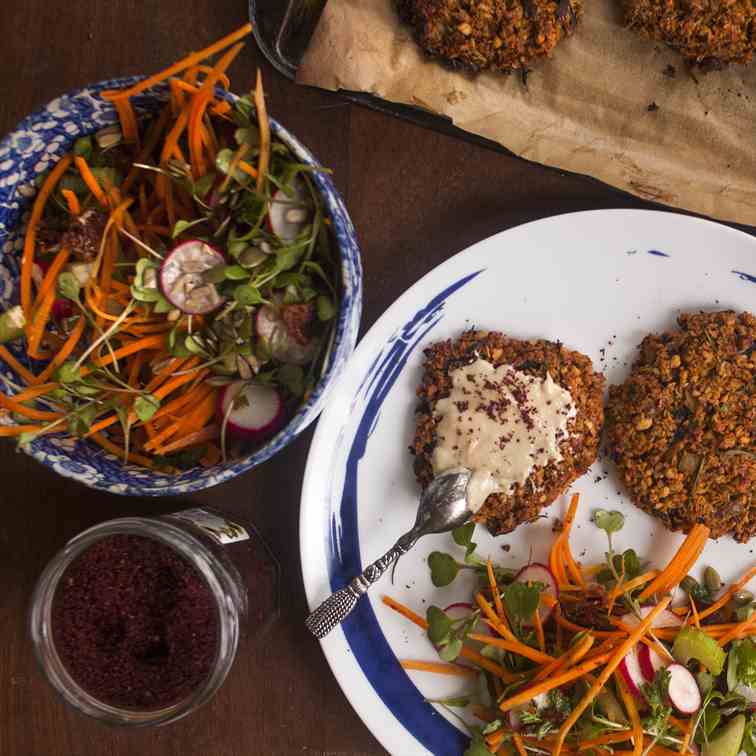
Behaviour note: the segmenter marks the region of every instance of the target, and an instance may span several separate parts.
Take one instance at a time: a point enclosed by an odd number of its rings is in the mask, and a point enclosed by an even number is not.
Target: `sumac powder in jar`
[[[263,631],[278,614],[278,564],[252,527],[234,522],[209,509],[192,509],[157,518],[124,518],[100,524],[76,537],[52,560],[38,582],[31,609],[31,632],[39,661],[49,680],[67,702],[87,714],[112,723],[147,726],[176,720],[201,705],[220,687],[232,664],[240,638]]]

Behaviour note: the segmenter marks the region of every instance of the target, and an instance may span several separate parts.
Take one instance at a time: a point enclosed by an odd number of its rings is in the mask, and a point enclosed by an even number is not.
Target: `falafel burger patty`
[[[530,455],[534,460],[525,479],[488,494],[474,516],[475,521],[486,525],[494,535],[510,532],[520,524],[533,521],[577,478],[585,472],[596,458],[603,421],[603,399],[604,375],[594,372],[591,359],[558,343],[542,340],[524,341],[510,338],[499,332],[467,331],[458,338],[433,344],[425,350],[422,381],[417,390],[416,431],[410,451],[413,455],[416,478],[424,489],[434,478],[434,460],[444,439],[438,437],[443,421],[441,409],[459,388],[467,395],[465,387],[470,380],[469,400],[453,402],[462,421],[467,421],[464,432],[472,434],[479,424],[489,422],[474,413],[484,411],[492,421],[501,418],[508,405],[514,408],[514,416],[522,416],[525,428],[513,429],[511,423],[501,433],[503,455],[515,457],[520,448],[505,447],[518,435],[524,446],[543,417],[534,416],[525,395],[529,389],[543,398],[542,409],[560,399],[570,403],[562,406],[561,428],[553,435],[555,447],[546,464],[540,464],[537,458],[545,459],[542,448],[532,448]],[[493,401],[476,393],[474,366],[484,364],[482,384],[497,391]],[[509,383],[511,393],[497,392],[504,381]],[[473,437],[470,447],[474,448],[482,439]],[[501,384],[494,382],[505,376]]]
[[[710,527],[712,539],[728,534],[743,543],[756,534],[756,317],[749,313],[722,312],[683,314],[678,318],[679,331],[646,336],[639,347],[641,353],[625,383],[610,387],[607,409],[607,433],[609,449],[635,505],[661,520],[669,529],[687,531],[698,522]]]
[[[574,31],[581,9],[580,0],[449,0],[395,0],[401,19],[412,27],[417,44],[430,55],[442,59],[451,66],[477,71],[489,69],[507,72],[527,68],[529,63],[538,58],[548,56],[561,40]]]
[[[706,69],[719,69],[731,63],[745,64],[751,62],[756,46],[756,2],[752,0],[623,0],[626,24],[632,29],[651,39],[660,41],[681,53],[688,62]]]

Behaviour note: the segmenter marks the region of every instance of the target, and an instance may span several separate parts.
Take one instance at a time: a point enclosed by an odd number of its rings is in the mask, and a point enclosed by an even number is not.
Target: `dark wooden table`
[[[311,432],[307,432],[273,460],[237,480],[190,498],[233,512],[243,512],[257,524],[284,564],[282,617],[262,648],[241,652],[224,687],[206,707],[179,723],[154,731],[132,732],[107,728],[73,713],[57,698],[38,671],[26,629],[27,606],[33,585],[46,562],[68,539],[90,525],[121,515],[171,512],[181,507],[175,499],[139,500],[106,495],[57,476],[4,442],[0,447],[0,756],[139,756],[369,755],[385,752],[354,713],[333,678],[317,645],[302,626],[306,608],[301,579],[298,543],[299,494]],[[400,293],[440,262],[474,242],[509,227],[549,215],[603,207],[645,207],[643,203],[584,178],[565,175],[344,102],[336,96],[298,87],[271,71],[251,42],[231,70],[236,92],[251,88],[257,66],[263,69],[271,112],[306,143],[325,165],[332,166],[336,183],[345,198],[361,240],[365,277],[363,333]],[[0,53],[0,133],[5,134],[26,114],[63,92],[97,80],[120,75],[151,73],[239,26],[246,20],[246,0],[73,0],[65,4],[39,0],[8,0],[0,5],[3,44]]]

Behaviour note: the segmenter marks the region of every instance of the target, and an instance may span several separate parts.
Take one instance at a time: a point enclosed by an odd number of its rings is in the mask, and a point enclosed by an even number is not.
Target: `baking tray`
[[[276,69],[291,80],[295,79],[297,69],[303,57],[327,0],[248,0],[250,19],[253,23],[255,39],[263,54]],[[393,103],[363,92],[353,92],[340,89],[337,95],[349,101],[408,121],[417,125],[471,142],[563,175],[574,175],[595,183],[624,200],[630,198],[643,205],[696,215],[686,211],[645,200],[585,174],[575,174],[528,160],[517,156],[497,142],[472,134],[453,125],[452,121],[444,116],[430,113],[419,108]],[[733,227],[756,236],[756,227],[733,223],[726,223]],[[524,78],[522,86],[528,86]]]

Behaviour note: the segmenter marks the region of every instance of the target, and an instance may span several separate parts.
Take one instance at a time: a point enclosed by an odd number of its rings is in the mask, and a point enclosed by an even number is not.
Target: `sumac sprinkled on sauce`
[[[204,579],[187,561],[167,545],[143,536],[120,534],[103,537],[75,559],[62,576],[53,599],[51,624],[54,643],[61,660],[77,684],[98,700],[117,707],[148,710],[169,706],[187,697],[207,678],[215,658],[218,639],[217,604]]]

